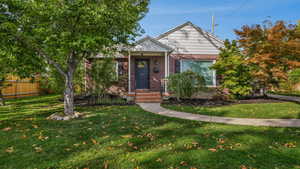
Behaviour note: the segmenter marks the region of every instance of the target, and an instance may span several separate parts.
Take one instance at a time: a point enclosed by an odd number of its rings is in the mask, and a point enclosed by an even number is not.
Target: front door
[[[149,89],[149,60],[147,59],[136,59],[135,62],[136,82],[136,89]]]

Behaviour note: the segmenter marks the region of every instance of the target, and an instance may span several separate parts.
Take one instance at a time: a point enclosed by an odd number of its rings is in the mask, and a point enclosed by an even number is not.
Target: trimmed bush
[[[200,91],[205,89],[205,81],[204,77],[198,74],[191,71],[186,71],[184,72],[175,74],[169,75],[171,76],[167,79],[169,80],[168,85],[170,92],[176,96],[177,100],[179,100],[182,98],[191,98],[193,95],[194,94]]]

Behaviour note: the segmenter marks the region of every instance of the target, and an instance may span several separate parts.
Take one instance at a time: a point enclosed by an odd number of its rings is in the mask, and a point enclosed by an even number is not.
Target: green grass
[[[82,168],[99,169],[104,168],[127,169],[161,169],[181,168],[216,169],[239,169],[243,167],[262,169],[295,169],[300,168],[300,128],[279,128],[238,126],[196,122],[164,117],[146,112],[135,106],[88,107],[76,109],[91,116],[71,121],[51,121],[45,120],[50,114],[63,111],[61,103],[57,102],[58,96],[43,96],[9,101],[7,106],[0,108],[0,168],[7,169],[32,168]]]
[[[169,109],[186,112],[197,114],[228,117],[248,118],[252,118],[285,119],[299,119],[300,117],[300,104],[293,103],[289,102],[284,102],[280,103],[270,103],[248,104],[239,104],[226,106],[212,107],[193,106],[171,105],[162,105],[165,107]]]

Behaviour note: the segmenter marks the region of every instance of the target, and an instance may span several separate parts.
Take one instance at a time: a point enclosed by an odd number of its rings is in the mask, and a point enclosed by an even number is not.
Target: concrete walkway
[[[183,119],[199,121],[208,122],[221,123],[228,124],[241,125],[258,126],[262,126],[283,127],[300,127],[300,119],[259,119],[237,118],[233,118],[225,117],[211,116],[195,114],[188,113],[175,111],[166,109],[162,107],[161,107],[159,103],[139,103],[139,106],[146,111],[165,116],[178,118]]]
[[[300,103],[300,97],[294,96],[287,96],[281,95],[271,94],[267,94],[268,97],[271,98],[282,100],[287,101],[295,102]]]

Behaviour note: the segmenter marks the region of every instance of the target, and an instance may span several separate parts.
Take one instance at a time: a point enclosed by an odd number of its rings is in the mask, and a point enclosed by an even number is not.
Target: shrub
[[[274,89],[273,91],[280,92],[288,93],[291,94],[295,93],[299,93],[299,89],[298,85],[300,82],[300,68],[292,70],[288,73],[288,77],[287,80],[282,80],[280,84],[279,83],[279,87]]]
[[[225,48],[221,49],[221,52],[217,61],[212,67],[212,68],[216,70],[218,75],[221,75],[220,84],[221,82],[221,89],[223,90],[227,90],[231,98],[239,98],[247,96],[251,94],[253,90],[253,78],[250,73],[251,70],[249,66],[247,66],[246,61],[246,57],[242,54],[235,41],[234,40],[231,44],[228,40],[225,43]]]
[[[194,94],[200,91],[205,89],[205,78],[200,75],[191,71],[188,71],[180,73],[170,75],[170,76],[168,79],[168,85],[170,92],[171,92],[176,96],[177,100],[180,100],[182,98],[191,98],[193,95]]]
[[[105,59],[93,61],[92,66],[92,67],[89,71],[89,76],[91,79],[92,85],[90,88],[90,93],[98,96],[106,94],[107,90],[117,81],[116,69],[116,65],[112,58],[105,58]]]

